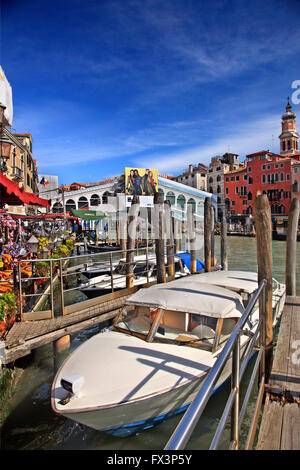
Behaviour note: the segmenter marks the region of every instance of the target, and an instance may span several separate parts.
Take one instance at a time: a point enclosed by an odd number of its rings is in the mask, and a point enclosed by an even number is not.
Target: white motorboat
[[[79,289],[89,298],[93,298],[108,293],[112,291],[112,278],[114,291],[117,291],[126,288],[126,258],[122,258],[114,268],[112,274],[105,274],[94,277],[85,282],[83,282],[79,285]],[[150,282],[156,281],[156,257],[154,253],[147,255],[139,255],[134,257],[134,261],[133,272],[134,278],[133,282],[134,286],[141,285]],[[181,258],[175,255],[174,259],[175,273],[175,278],[176,278],[190,274],[189,270]]]
[[[126,300],[126,304],[112,330],[107,330],[94,336],[79,347],[67,358],[59,370],[52,385],[51,402],[54,412],[95,429],[119,435],[135,432],[137,429],[149,427],[173,414],[184,410],[197,394],[205,377],[225,344],[238,320],[244,311],[246,299],[239,293],[213,284],[213,275],[208,283],[204,283],[199,274],[146,288],[142,288]],[[242,273],[243,279],[238,280],[238,276],[228,272],[222,281],[235,290],[242,290],[243,295],[250,294],[257,288],[257,283],[251,273]],[[245,353],[252,331],[258,321],[259,313],[257,307],[246,325],[241,338],[241,358]],[[224,384],[231,374],[230,360],[225,367],[216,385],[215,391]],[[286,292],[282,289],[280,298],[278,290],[277,305]],[[217,282],[222,282],[220,275]]]

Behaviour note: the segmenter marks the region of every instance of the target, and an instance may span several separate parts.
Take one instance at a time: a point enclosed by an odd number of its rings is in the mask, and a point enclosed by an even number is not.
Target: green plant
[[[14,316],[17,312],[17,307],[15,294],[11,293],[5,293],[0,295],[0,320],[2,321],[6,319],[7,315]]]
[[[41,262],[37,262],[35,268],[35,274],[39,277],[48,276],[48,275],[50,271],[50,264],[46,261],[39,261]]]
[[[66,245],[71,249],[73,249],[74,245],[74,240],[70,238],[71,239],[67,239],[66,241]]]

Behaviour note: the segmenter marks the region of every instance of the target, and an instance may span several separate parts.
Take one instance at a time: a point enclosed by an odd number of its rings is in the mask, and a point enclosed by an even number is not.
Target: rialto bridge
[[[85,209],[101,211],[108,215],[109,214],[113,215],[110,202],[110,197],[114,195],[116,181],[89,187],[78,190],[57,194],[57,198],[53,198],[51,212],[62,213],[65,205],[66,213],[72,210]],[[171,205],[173,216],[184,221],[188,205],[192,206],[196,219],[201,219],[204,215],[204,202],[206,197],[210,197],[216,213],[217,199],[213,194],[191,187],[164,177],[158,176],[158,191],[162,193],[165,200],[169,200]]]

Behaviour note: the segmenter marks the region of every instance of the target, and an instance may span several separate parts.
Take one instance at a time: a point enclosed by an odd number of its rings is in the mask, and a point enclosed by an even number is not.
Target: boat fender
[[[82,376],[78,374],[71,374],[61,378],[61,386],[73,396],[79,397],[80,393],[85,381],[83,376]]]

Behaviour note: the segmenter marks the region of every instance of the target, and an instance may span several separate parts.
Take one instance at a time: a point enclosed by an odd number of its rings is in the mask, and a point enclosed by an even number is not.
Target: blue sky
[[[287,96],[292,96],[291,82],[300,79],[300,3],[296,0],[210,0],[36,0],[2,0],[1,25],[1,64],[13,89],[14,115],[13,129],[17,132],[31,132],[33,137],[33,151],[40,173],[59,175],[59,184],[69,184],[75,181],[92,182],[123,173],[125,166],[158,168],[161,174],[179,174],[191,163],[209,163],[212,156],[230,151],[239,154],[242,162],[246,154],[264,149],[279,152],[280,116],[284,112]],[[300,105],[293,104],[293,110],[300,115]]]

